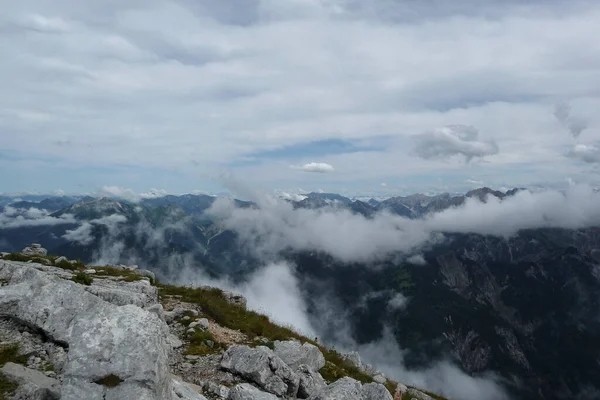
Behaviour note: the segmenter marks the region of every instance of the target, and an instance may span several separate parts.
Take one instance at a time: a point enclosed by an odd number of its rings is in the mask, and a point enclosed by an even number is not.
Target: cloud
[[[73,215],[69,214],[64,214],[58,218],[52,217],[48,211],[46,210],[34,208],[24,209],[15,208],[7,205],[0,214],[0,229],[12,229],[24,227],[41,226],[48,226],[68,224],[73,224],[77,223]]]
[[[425,259],[424,259],[423,255],[419,254],[417,254],[409,257],[406,261],[413,264],[418,265],[425,265],[426,263]]]
[[[585,119],[571,115],[571,105],[567,103],[558,103],[555,107],[554,115],[559,122],[567,129],[568,129],[571,135],[576,138],[586,129],[588,128],[589,123]]]
[[[577,144],[569,151],[566,154],[568,157],[575,158],[587,163],[600,163],[600,148],[593,145]]]
[[[289,173],[286,165],[325,160],[339,171],[325,189],[332,192],[334,184],[358,192],[400,175],[428,187],[425,178],[438,175],[440,163],[409,156],[411,132],[424,132],[456,121],[472,125],[494,138],[503,151],[487,169],[501,182],[509,173],[521,178],[520,185],[556,178],[556,170],[579,168],[566,158],[557,161],[556,154],[567,142],[568,136],[547,141],[548,97],[569,99],[594,124],[600,101],[596,83],[599,55],[579,44],[596,35],[600,17],[600,3],[589,0],[570,2],[505,2],[460,0],[438,7],[427,2],[375,0],[363,5],[356,1],[292,1],[251,0],[233,8],[216,1],[137,1],[135,6],[115,1],[99,6],[70,0],[6,2],[1,17],[4,87],[0,96],[0,136],[3,144],[0,169],[3,190],[14,192],[34,187],[49,192],[56,185],[72,193],[82,182],[89,191],[107,182],[122,187],[164,187],[181,192],[187,191],[191,181],[213,193],[222,190],[213,180],[226,165],[266,188],[280,187],[284,175],[292,186],[304,186],[307,176]],[[239,161],[277,149],[302,150],[303,143],[355,143],[357,148],[328,148],[327,153],[306,153],[298,158],[260,158],[261,171]],[[463,182],[470,165],[454,165],[457,174],[444,180],[452,189]],[[363,151],[370,143],[381,144],[378,151]],[[383,135],[392,140],[377,141]]]
[[[82,245],[90,245],[94,239],[93,234],[92,236],[94,226],[102,225],[108,228],[108,234],[105,239],[113,241],[118,231],[118,225],[127,221],[127,218],[122,215],[115,214],[90,221],[82,224],[77,228],[73,230],[67,230],[65,234],[62,237],[68,241],[78,243]]]
[[[303,165],[297,166],[292,166],[293,169],[298,169],[307,172],[322,173],[326,173],[333,172],[334,170],[333,166],[329,164],[325,163],[317,162],[311,162]]]
[[[481,157],[498,154],[499,150],[498,146],[493,140],[485,141],[478,140],[479,133],[477,129],[471,126],[459,125],[451,125],[432,131],[423,133],[415,136],[416,144],[415,151],[418,156],[425,159],[443,158],[456,155],[463,155],[468,162],[475,157]]]
[[[426,244],[437,241],[443,233],[475,233],[508,237],[523,229],[547,227],[568,228],[573,229],[600,225],[600,194],[587,186],[579,185],[570,187],[566,192],[550,190],[536,192],[522,191],[503,200],[490,196],[484,204],[476,198],[468,198],[463,205],[440,212],[423,219],[409,219],[383,213],[368,219],[344,209],[295,209],[289,203],[281,201],[259,203],[259,208],[237,209],[229,199],[218,199],[208,211],[224,229],[235,230],[240,236],[241,242],[247,245],[248,249],[264,258],[273,257],[287,249],[325,252],[343,261],[367,261],[385,258],[395,252],[413,252]]]
[[[148,192],[136,193],[134,190],[117,186],[104,186],[94,194],[101,197],[111,197],[120,198],[131,202],[136,203],[144,199],[149,199],[163,197],[169,193],[163,189],[159,189],[151,188]]]

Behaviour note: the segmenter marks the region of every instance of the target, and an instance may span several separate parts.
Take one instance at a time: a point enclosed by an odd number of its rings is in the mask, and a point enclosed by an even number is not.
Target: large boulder
[[[238,385],[231,389],[229,395],[228,400],[276,400],[279,398],[272,394],[261,391],[255,387],[247,383],[243,383]]]
[[[33,400],[57,400],[61,398],[60,389],[60,384],[58,380],[48,377],[39,371],[27,368],[21,365],[9,362],[4,365],[0,372],[6,376],[9,380],[19,384],[19,389],[12,398],[14,399]]]
[[[88,292],[83,286],[22,264],[0,261],[0,277],[8,282],[8,286],[0,287],[0,315],[12,318],[41,331],[51,340],[68,346],[67,362],[63,370],[62,400],[86,399],[90,400],[145,399],[151,400],[168,399],[172,394],[171,380],[169,375],[167,338],[169,333],[167,325],[156,315],[133,305],[116,306]]]
[[[326,383],[320,374],[312,369],[306,365],[300,365],[296,371],[296,372],[300,378],[299,388],[297,397],[302,399],[311,397],[311,396],[316,394],[326,387]]]
[[[310,400],[362,400],[362,386],[360,382],[348,377],[346,377],[338,380],[320,391],[316,394],[310,397]]]
[[[29,256],[46,256],[48,251],[39,244],[35,244],[35,243],[27,247],[26,247],[22,250],[22,254]]]
[[[325,359],[319,348],[309,343],[301,344],[299,341],[293,340],[291,341],[278,341],[274,342],[274,353],[279,357],[290,367],[295,370],[301,365],[306,365],[314,371],[318,371],[325,366]]]
[[[157,303],[158,299],[158,291],[157,287],[151,285],[149,281],[145,279],[132,282],[126,282],[107,279],[94,279],[93,284],[84,289],[110,303],[117,305],[123,305],[132,304],[144,308],[148,307]]]
[[[268,348],[263,346],[252,348],[240,345],[233,345],[223,355],[221,362],[222,368],[253,382],[266,391],[274,394],[278,396],[286,396],[295,397],[298,391],[300,379],[297,374]]]
[[[393,400],[392,396],[385,386],[381,384],[377,383],[364,384],[361,390],[362,396],[362,400]]]

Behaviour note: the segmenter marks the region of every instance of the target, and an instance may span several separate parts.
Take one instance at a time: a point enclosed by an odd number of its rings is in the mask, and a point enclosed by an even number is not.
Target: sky
[[[423,1],[401,0],[145,0],[83,2],[76,0],[5,0],[0,18],[0,192],[45,192],[88,193],[110,186],[143,194],[152,189],[175,194],[198,190],[214,194],[226,190],[225,177],[232,177],[252,187],[294,193],[323,190],[348,195],[375,195],[461,191],[481,186],[500,188],[531,186],[559,187],[573,181],[600,186],[600,41],[600,2],[593,0]]]

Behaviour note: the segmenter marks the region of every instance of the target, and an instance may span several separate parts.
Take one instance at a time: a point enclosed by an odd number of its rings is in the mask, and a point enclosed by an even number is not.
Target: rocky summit
[[[134,266],[88,267],[65,258],[48,256],[41,246],[31,246],[22,254],[3,254],[0,260],[0,399],[75,400],[204,400],[208,399],[251,400],[293,399],[330,400],[355,400],[430,399],[429,394],[388,380],[373,368],[358,368],[357,355],[343,355],[323,347],[246,309],[244,297],[214,288],[183,288],[157,284],[152,274]]]

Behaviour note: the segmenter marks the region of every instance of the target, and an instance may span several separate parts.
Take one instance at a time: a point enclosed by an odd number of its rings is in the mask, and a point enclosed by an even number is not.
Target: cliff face
[[[48,257],[36,246],[28,256],[3,254],[0,260],[0,398],[27,399],[105,400],[116,399],[168,399],[178,400],[229,399],[233,400],[306,399],[390,400],[408,395],[417,398],[429,398],[426,393],[391,382],[376,370],[362,367],[356,357],[348,357],[324,348],[286,328],[275,325],[265,317],[245,309],[245,298],[213,288],[182,288],[156,284],[152,273],[129,266],[87,268],[62,258]]]

